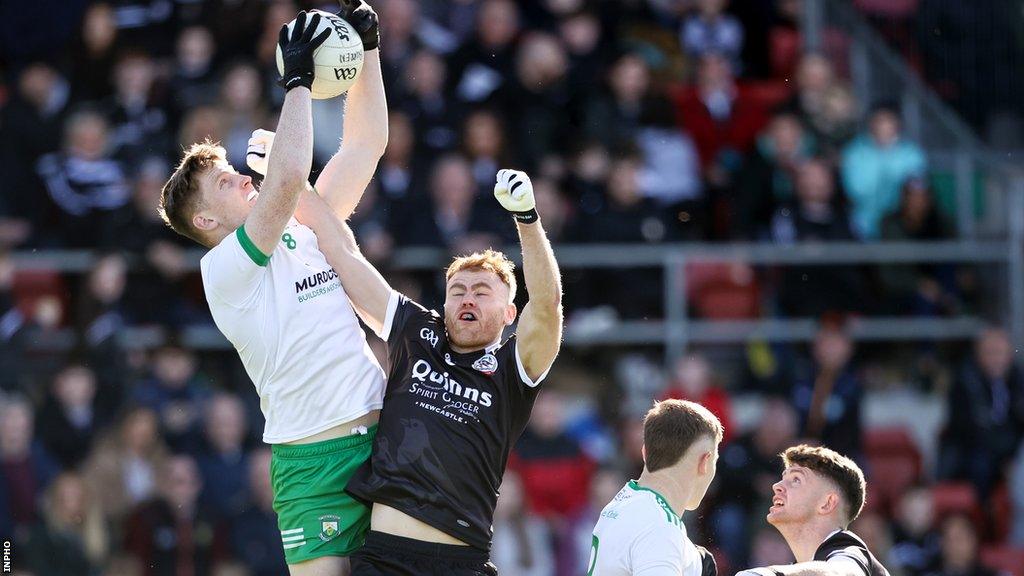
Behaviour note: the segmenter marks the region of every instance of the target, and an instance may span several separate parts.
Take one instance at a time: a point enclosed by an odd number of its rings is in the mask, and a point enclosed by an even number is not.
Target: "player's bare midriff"
[[[464,542],[451,536],[446,533],[400,511],[391,507],[374,502],[371,515],[371,530],[375,531],[426,542],[454,545],[469,546]]]
[[[350,436],[359,433],[359,427],[367,428],[377,423],[379,419],[379,410],[374,410],[356,419],[342,423],[323,431],[308,437],[293,441],[284,443],[284,444],[297,445],[306,444],[343,437]]]

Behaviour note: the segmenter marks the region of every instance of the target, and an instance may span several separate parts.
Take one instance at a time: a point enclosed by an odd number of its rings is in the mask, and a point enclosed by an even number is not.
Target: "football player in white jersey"
[[[291,36],[283,26],[280,39],[285,71],[279,83],[286,91],[273,150],[251,145],[248,158],[257,161],[265,155],[265,178],[259,191],[226,161],[224,148],[210,142],[192,145],[161,192],[160,212],[172,229],[211,249],[200,261],[203,284],[215,323],[236,349],[258,393],[266,422],[263,440],[272,445],[271,478],[285,556],[292,576],[349,574],[348,556],[362,545],[369,525],[369,509],[343,492],[350,475],[369,457],[383,397],[383,372],[370,350],[341,283],[317,246],[313,232],[292,218],[301,192],[307,189],[312,160],[311,86],[314,75],[313,52],[328,33],[312,37],[321,16],[299,13]],[[365,61],[360,77],[348,93],[342,146],[317,178],[316,187],[339,217],[347,219],[373,174],[387,142],[387,112],[379,60],[377,15],[360,0],[342,0],[341,16],[356,28],[364,45]]]
[[[644,417],[644,469],[639,479],[628,482],[602,511],[593,533],[588,576],[716,576],[715,560],[707,550],[691,543],[680,515],[698,507],[716,473],[718,446],[723,436],[723,428],[718,418],[700,404],[681,400],[666,400],[656,404]]]

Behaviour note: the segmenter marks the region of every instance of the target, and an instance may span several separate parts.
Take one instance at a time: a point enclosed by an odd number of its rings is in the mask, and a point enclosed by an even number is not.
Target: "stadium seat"
[[[973,485],[965,482],[946,482],[936,484],[932,489],[935,517],[940,520],[945,517],[954,514],[966,514],[972,519],[980,530],[983,526],[981,509],[978,498]]]
[[[703,318],[723,320],[728,319],[745,319],[759,317],[760,294],[754,273],[748,267],[726,263],[694,263],[686,266],[687,275],[688,299],[698,315]]]
[[[890,510],[895,506],[901,494],[920,477],[922,466],[922,457],[919,449],[906,428],[899,426],[869,429],[864,434],[864,450],[869,466],[869,500],[873,509]]]
[[[62,302],[64,311],[68,309],[69,299],[69,293],[63,278],[59,272],[53,271],[20,271],[15,274],[12,289],[13,299],[20,312],[26,316],[34,315],[35,306],[42,299],[46,297],[55,297]]]
[[[1005,541],[1012,529],[1014,507],[1008,487],[1006,483],[1002,481],[993,491],[990,497],[988,507],[990,520],[991,518],[989,540],[996,542]]]
[[[869,469],[868,496],[868,502],[872,510],[889,511],[896,505],[900,496],[912,485],[917,481],[920,475],[920,460],[904,454],[884,455],[873,455],[869,453],[867,457]]]
[[[1009,545],[999,545],[983,547],[981,551],[981,563],[986,566],[992,569],[1016,576],[1024,576],[1024,548],[1008,546]]]
[[[906,428],[901,426],[894,426],[868,429],[864,435],[864,450],[867,455],[888,456],[900,455],[913,457],[920,463],[921,455],[916,443]]]

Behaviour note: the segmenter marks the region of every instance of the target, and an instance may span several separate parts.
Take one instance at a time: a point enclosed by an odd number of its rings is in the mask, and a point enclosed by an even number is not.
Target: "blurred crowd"
[[[234,166],[245,172],[244,149],[252,129],[273,129],[282,92],[274,86],[276,33],[300,9],[333,5],[291,0],[66,0],[0,3],[0,439],[0,536],[13,535],[17,565],[28,575],[284,574],[257,398],[232,352],[200,352],[185,345],[190,328],[212,325],[187,243],[163,226],[154,207],[183,146],[208,137],[223,143]],[[396,249],[425,245],[455,253],[515,241],[515,230],[491,197],[494,173],[505,165],[530,171],[545,227],[555,243],[633,243],[740,240],[781,244],[810,241],[938,240],[955,236],[924,150],[903,135],[898,107],[886,102],[857,102],[847,81],[844,58],[776,49],[800,34],[800,0],[377,0],[390,119],[388,148],[352,222],[364,251],[404,293],[431,306],[439,303],[438,276],[390,270]],[[951,266],[815,266],[764,270],[742,265],[699,264],[688,268],[687,299],[695,317],[824,316],[820,331],[809,346],[751,343],[736,355],[713,349],[693,351],[667,372],[647,350],[569,350],[560,358],[513,457],[496,512],[493,557],[503,573],[528,576],[582,574],[590,551],[590,531],[602,506],[641,468],[642,415],[654,398],[677,397],[703,402],[727,426],[718,479],[702,510],[690,518],[691,537],[715,550],[722,571],[789,561],[788,548],[763,520],[781,449],[802,439],[816,440],[859,459],[869,476],[869,507],[858,527],[895,576],[988,576],[988,566],[1014,566],[1012,543],[1024,547],[1024,384],[1006,333],[992,327],[965,349],[921,345],[898,354],[853,344],[843,320],[849,314],[952,316],[980,305],[974,270]],[[663,304],[659,271],[565,271],[569,327],[613,316],[660,318]],[[866,411],[871,394],[894,389],[941,409],[941,437],[920,439],[908,429],[873,429]],[[83,248],[98,257],[83,273],[15,270],[10,251]],[[315,170],[327,162],[342,136],[342,99],[314,103]],[[122,341],[124,327],[157,327],[174,336],[157,346]]]
[[[999,71],[1014,68],[1024,59],[1024,38],[1020,33],[1020,14],[1024,4],[1019,0],[1002,0],[998,2],[963,2],[955,0],[854,0],[884,38],[928,83],[950,105],[994,148],[1019,149],[1024,141],[1021,134],[1024,123],[1024,84],[1017,75],[1005,74]]]

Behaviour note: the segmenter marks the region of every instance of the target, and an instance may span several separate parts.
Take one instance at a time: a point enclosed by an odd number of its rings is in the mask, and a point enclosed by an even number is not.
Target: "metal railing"
[[[662,345],[667,363],[674,361],[692,344],[737,344],[755,340],[795,342],[812,339],[818,323],[810,318],[766,318],[746,320],[703,320],[692,318],[686,302],[687,264],[733,262],[759,266],[788,266],[949,263],[991,265],[1005,268],[1005,284],[997,298],[995,318],[1008,318],[1007,324],[1018,346],[1024,342],[1024,218],[1014,218],[1009,240],[921,242],[761,244],[755,243],[719,244],[623,245],[561,245],[554,250],[562,269],[659,268],[663,271],[663,317],[659,320],[617,320],[591,330],[568,324],[565,343],[574,346],[625,345]],[[854,339],[866,341],[957,340],[972,338],[988,322],[976,316],[945,318],[876,317],[855,319],[849,327]],[[16,267],[21,270],[57,270],[76,274],[88,270],[95,256],[87,252],[26,252],[13,254]],[[397,251],[388,268],[397,271],[440,271],[450,258],[448,251],[430,248],[410,248]],[[230,345],[214,326],[198,326],[185,329],[178,337],[185,345],[206,350],[230,350]],[[160,344],[166,335],[161,328],[128,328],[120,336],[125,347],[150,347]],[[71,348],[75,338],[67,331],[48,334],[34,344],[45,348]],[[1012,209],[1023,215],[1024,183],[1022,179]],[[188,261],[196,271],[201,250],[190,251]],[[508,254],[518,259],[518,247],[509,247]]]
[[[562,269],[611,268],[661,268],[664,273],[662,320],[615,321],[589,330],[567,325],[567,345],[663,345],[667,362],[671,362],[693,344],[743,343],[755,339],[778,341],[803,341],[812,338],[818,324],[807,318],[767,318],[737,321],[692,319],[686,303],[687,265],[696,262],[738,262],[758,266],[772,266],[949,263],[994,265],[1001,268],[990,303],[994,303],[987,319],[1008,327],[1017,349],[1024,348],[1024,173],[1011,164],[1012,157],[987,151],[969,127],[935,95],[846,0],[805,0],[804,21],[805,49],[824,49],[826,36],[837,31],[846,38],[846,59],[857,96],[863,105],[883,99],[900,101],[909,136],[927,148],[931,166],[945,168],[954,174],[956,197],[954,211],[960,241],[924,243],[832,243],[785,245],[757,244],[596,245],[556,247],[556,253]],[[980,317],[952,318],[871,317],[854,320],[849,329],[854,339],[870,341],[926,340],[958,340],[973,337],[987,322]],[[14,259],[19,269],[38,269],[80,273],[87,271],[96,257],[88,251],[15,253]],[[400,271],[440,270],[450,257],[445,251],[433,249],[403,249],[395,253],[389,268]],[[230,345],[213,326],[188,328],[180,336],[185,344],[202,349],[229,349]],[[126,346],[154,346],[164,339],[161,329],[131,328],[121,335]],[[58,347],[74,345],[72,333],[49,334],[37,345]],[[982,210],[976,210],[975,187],[979,174],[983,185]],[[201,251],[189,252],[189,264],[197,270]],[[509,255],[518,255],[518,247],[508,251]]]
[[[1000,301],[1007,304],[997,315],[1010,329],[1017,349],[1024,343],[1024,264],[1020,253],[1024,248],[1024,173],[1015,165],[1017,154],[1011,151],[996,153],[987,148],[966,122],[921,80],[917,72],[889,45],[848,0],[804,0],[803,38],[805,50],[827,52],[829,41],[845,50],[845,54],[830,54],[845,59],[855,93],[862,107],[877,101],[899,102],[907,135],[927,149],[930,170],[947,172],[953,175],[955,194],[952,210],[959,238],[1004,238],[1007,244],[1005,279]]]
[[[804,50],[827,52],[829,48],[840,48],[842,53],[828,54],[846,63],[854,91],[863,111],[870,104],[882,101],[898,103],[901,108],[906,134],[928,151],[930,169],[952,172],[955,184],[955,224],[959,235],[966,238],[999,232],[991,227],[999,222],[989,203],[984,203],[983,214],[976,218],[974,191],[976,177],[986,178],[990,157],[982,142],[966,122],[921,80],[918,75],[847,0],[804,0]]]

